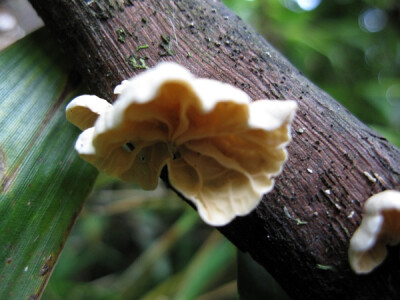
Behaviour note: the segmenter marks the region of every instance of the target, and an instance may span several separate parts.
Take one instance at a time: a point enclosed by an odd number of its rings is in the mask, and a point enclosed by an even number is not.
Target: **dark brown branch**
[[[122,80],[142,71],[143,66],[153,66],[159,61],[175,61],[185,66],[198,76],[216,79],[236,85],[256,99],[296,99],[300,108],[293,127],[293,142],[289,148],[290,158],[282,174],[277,178],[275,190],[266,196],[256,210],[248,216],[240,218],[220,230],[240,249],[247,252],[271,273],[294,299],[400,299],[400,280],[399,255],[390,255],[388,260],[371,275],[359,276],[352,273],[347,263],[347,250],[350,237],[360,222],[363,203],[372,194],[389,188],[400,189],[400,151],[359,121],[333,99],[310,82],[262,38],[231,12],[219,1],[205,0],[172,1],[96,0],[86,1],[82,0],[30,0],[47,24],[64,46],[68,55],[74,58],[81,73],[87,78],[93,93],[111,100],[113,87]],[[378,182],[372,183],[364,172],[376,177]]]

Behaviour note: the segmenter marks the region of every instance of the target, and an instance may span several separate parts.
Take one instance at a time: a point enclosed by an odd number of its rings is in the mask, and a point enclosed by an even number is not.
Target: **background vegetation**
[[[100,174],[93,193],[86,204],[67,242],[42,299],[203,299],[212,300],[237,299],[236,280],[236,250],[228,241],[215,231],[202,223],[195,212],[173,194],[161,186],[153,192],[145,192]],[[226,4],[261,33],[310,79],[342,103],[364,122],[378,130],[396,145],[400,146],[400,22],[400,5],[398,0],[321,0],[296,1],[292,0],[224,0]]]
[[[394,144],[400,145],[400,2],[396,0],[255,0],[225,0],[224,2],[262,34],[309,78],[339,101],[364,122],[379,131]]]
[[[44,299],[121,299],[140,299],[193,299],[203,294],[203,299],[236,299],[236,266],[235,249],[230,243],[199,221],[197,216],[188,210],[187,205],[162,188],[150,195],[106,178],[99,181],[96,189],[86,206],[68,242],[46,291]],[[400,145],[400,23],[399,1],[370,1],[334,0],[318,2],[308,1],[274,0],[225,0],[226,4],[261,33],[309,78],[343,104],[363,121],[382,133],[395,144]],[[182,223],[186,223],[178,235],[172,233]],[[187,294],[190,289],[194,294]],[[206,294],[214,289],[214,293]]]

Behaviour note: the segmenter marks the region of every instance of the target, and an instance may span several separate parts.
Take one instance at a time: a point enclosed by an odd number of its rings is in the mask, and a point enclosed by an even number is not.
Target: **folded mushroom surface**
[[[193,202],[204,221],[215,226],[228,224],[235,216],[248,214],[259,202],[262,195],[273,188],[275,176],[279,174],[287,157],[286,145],[290,142],[290,124],[294,117],[297,106],[294,101],[265,100],[252,102],[249,96],[238,88],[215,80],[196,78],[186,69],[174,63],[163,63],[129,80],[125,80],[115,88],[118,98],[112,106],[104,105],[103,100],[94,96],[81,96],[74,100],[74,105],[68,105],[81,114],[74,119],[74,112],[67,107],[68,120],[84,130],[77,140],[75,147],[82,158],[109,174],[130,182],[138,183],[145,189],[154,189],[157,185],[159,176],[163,167],[167,165],[170,183],[189,200]],[[78,118],[84,118],[82,111],[87,111],[88,120],[93,120],[89,127],[87,122],[80,122]],[[104,108],[97,110],[93,108],[98,101]],[[77,109],[81,100],[83,110]]]
[[[358,274],[368,273],[372,271],[383,262],[387,255],[387,245],[394,246],[400,243],[400,192],[393,190],[387,190],[374,195],[367,200],[364,209],[365,212],[361,223],[359,227],[352,236],[348,253],[350,266]]]

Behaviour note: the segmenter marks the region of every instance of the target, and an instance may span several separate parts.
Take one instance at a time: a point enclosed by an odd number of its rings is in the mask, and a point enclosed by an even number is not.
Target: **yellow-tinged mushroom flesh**
[[[350,265],[354,272],[361,274],[368,273],[372,271],[383,262],[387,254],[386,245],[393,246],[399,244],[400,240],[400,192],[393,190],[387,190],[374,195],[367,200],[364,209],[365,213],[359,227],[352,236],[348,253],[349,261]]]
[[[227,224],[236,216],[248,214],[259,202],[263,194],[273,189],[274,179],[282,170],[283,165],[287,158],[286,146],[291,140],[290,125],[294,117],[297,106],[294,101],[265,100],[252,102],[249,96],[238,88],[215,80],[196,78],[186,69],[174,63],[162,63],[157,66],[129,80],[125,80],[115,88],[115,93],[119,95],[114,104],[95,116],[92,109],[87,109],[87,103],[81,104],[92,118],[97,118],[93,126],[87,127],[90,122],[80,122],[86,117],[67,110],[70,121],[84,130],[77,140],[75,148],[82,158],[109,174],[130,182],[138,183],[145,189],[154,189],[157,185],[161,169],[167,165],[170,183],[189,200],[193,202],[203,220],[211,225],[218,226]],[[72,101],[77,112],[80,105],[79,97]]]

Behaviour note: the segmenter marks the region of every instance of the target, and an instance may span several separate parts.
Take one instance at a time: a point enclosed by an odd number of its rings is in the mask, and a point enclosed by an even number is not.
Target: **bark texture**
[[[358,120],[332,98],[310,82],[258,34],[224,6],[221,1],[211,0],[166,1],[150,0],[31,0],[32,4],[65,48],[67,55],[73,58],[80,73],[86,78],[93,93],[107,99],[113,99],[112,90],[120,81],[140,72],[146,66],[151,67],[159,61],[176,61],[200,77],[214,78],[240,87],[254,99],[296,99],[300,107],[293,126],[293,141],[289,147],[289,159],[272,192],[264,196],[259,206],[248,216],[235,219],[232,223],[218,229],[241,250],[247,252],[273,275],[293,299],[400,299],[400,270],[398,248],[393,249],[385,263],[370,275],[357,276],[349,269],[347,258],[349,239],[361,221],[363,203],[372,194],[387,189],[400,189],[400,151]],[[376,178],[376,182],[370,181],[365,172]]]

